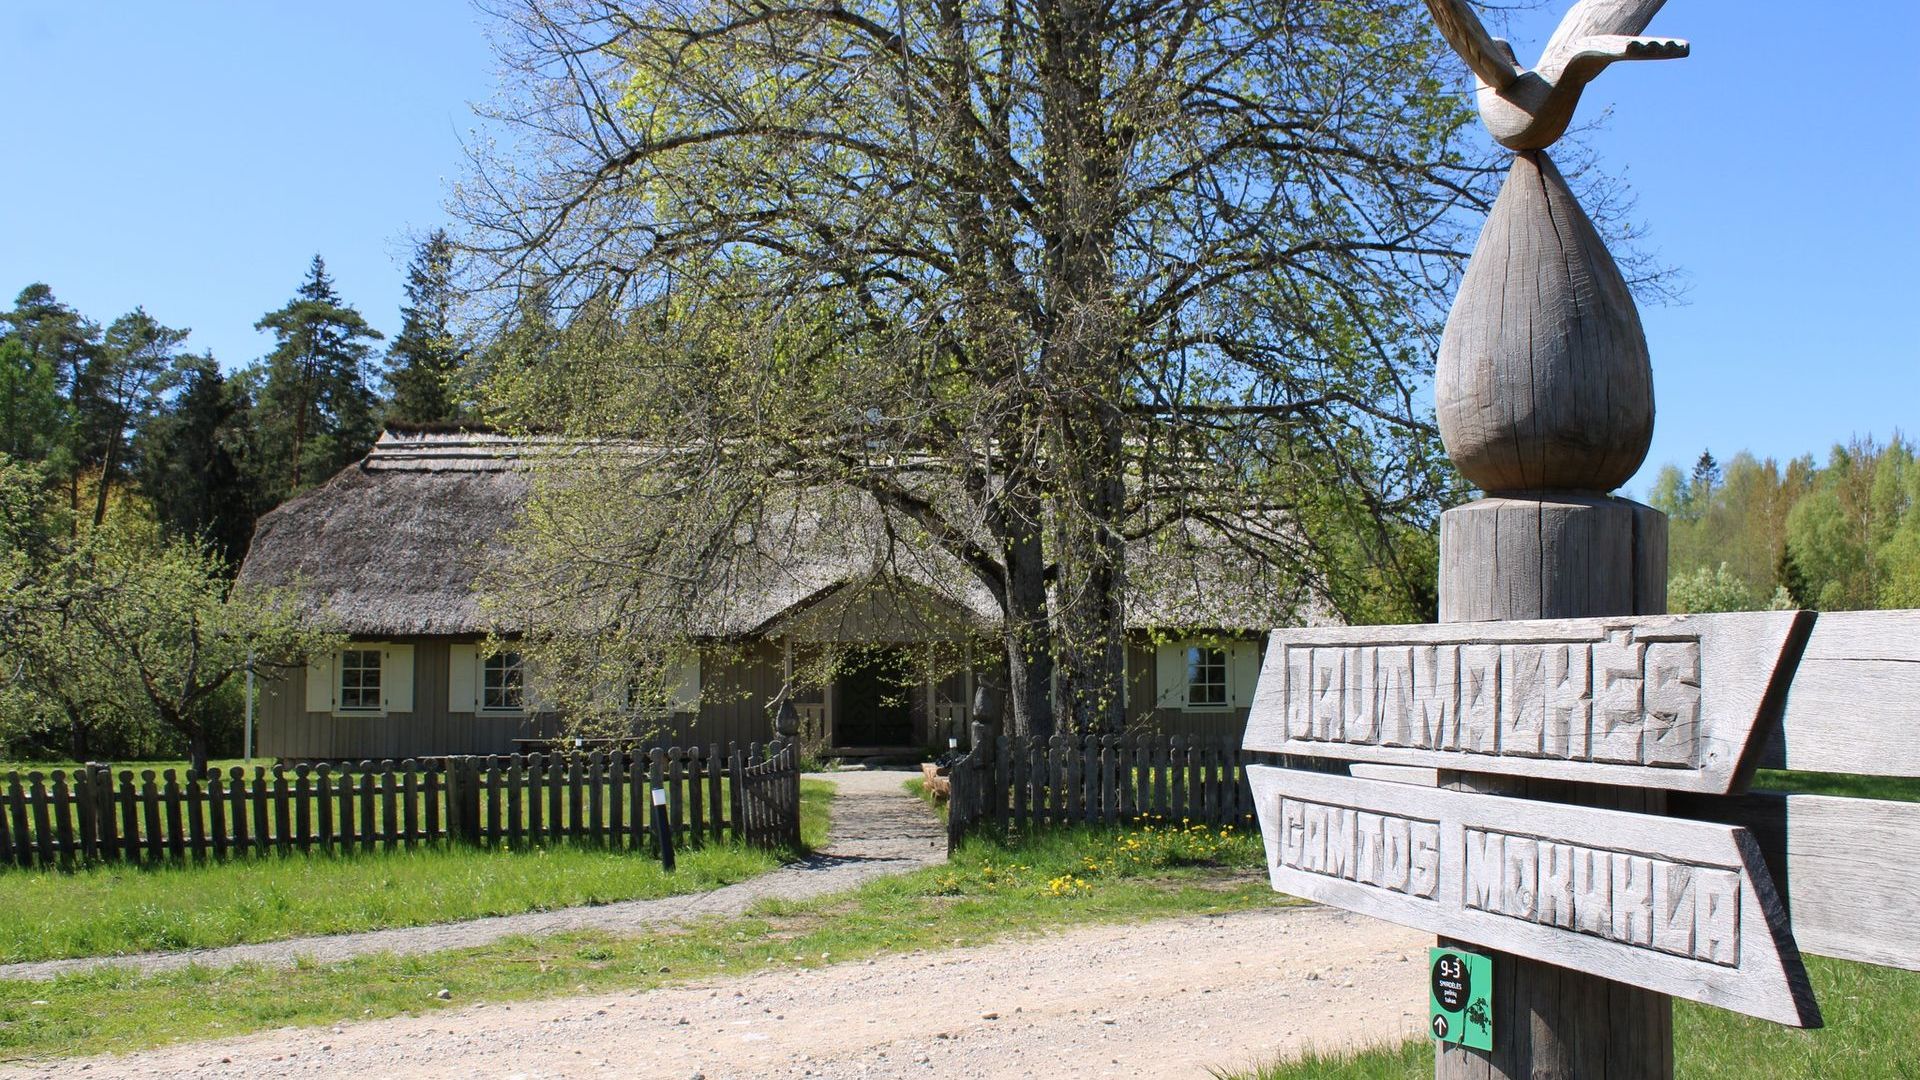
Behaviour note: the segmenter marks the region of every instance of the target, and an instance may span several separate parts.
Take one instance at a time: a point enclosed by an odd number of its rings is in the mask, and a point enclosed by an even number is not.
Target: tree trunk
[[[208,740],[204,729],[196,725],[189,735],[189,764],[191,776],[205,776],[208,770],[209,758]]]
[[[110,440],[102,462],[100,475],[97,486],[94,512],[92,522],[96,529],[101,527],[107,512],[110,483],[112,474],[117,465],[120,440],[117,436]]]
[[[1124,729],[1124,638],[1125,543],[1119,529],[1125,495],[1121,470],[1122,434],[1118,418],[1105,403],[1092,402],[1093,416],[1063,427],[1063,464],[1078,502],[1058,515],[1062,640],[1060,650],[1066,666],[1065,688],[1074,730],[1081,735],[1118,733]]]
[[[74,761],[85,762],[90,758],[90,724],[75,705],[69,704],[65,708],[70,722],[69,741],[70,755]]]
[[[1052,690],[1054,667],[1043,550],[1036,521],[1006,541],[1005,555],[1007,577],[1004,639],[1009,675],[1007,734],[1019,739],[1050,738],[1055,730]]]
[[[155,702],[156,710],[165,724],[187,737],[189,752],[189,769],[191,775],[203,776],[207,769],[209,759],[206,730],[203,724],[193,722],[182,712],[167,704]]]
[[[1100,11],[1083,0],[1045,0],[1036,7],[1044,43],[1042,132],[1047,185],[1053,196],[1047,210],[1046,339],[1040,363],[1053,400],[1051,446],[1059,484],[1052,509],[1059,568],[1056,583],[1068,706],[1077,734],[1119,731],[1125,721],[1122,707],[1124,543],[1118,532],[1126,498],[1121,468],[1122,430],[1117,406],[1123,394],[1115,341],[1119,321],[1112,257],[1117,210],[1118,139],[1109,131]]]

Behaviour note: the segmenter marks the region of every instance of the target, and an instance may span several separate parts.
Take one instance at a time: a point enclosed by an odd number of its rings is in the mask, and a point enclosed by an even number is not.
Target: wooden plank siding
[[[413,711],[378,715],[339,715],[305,710],[305,668],[295,668],[283,678],[264,680],[260,699],[258,748],[261,755],[288,760],[337,760],[429,758],[451,755],[509,754],[525,747],[515,740],[552,737],[561,733],[557,718],[550,715],[492,714],[450,710],[448,688],[451,646],[457,638],[395,638],[395,643],[414,645]],[[703,667],[700,713],[678,713],[644,742],[649,747],[750,743],[767,739],[772,731],[766,704],[776,696],[784,678],[781,649],[773,642],[754,643],[744,656]]]
[[[1249,708],[1230,708],[1190,709],[1178,707],[1156,707],[1161,691],[1158,681],[1155,648],[1146,634],[1134,634],[1129,637],[1127,649],[1127,712],[1129,734],[1165,737],[1177,735],[1196,740],[1238,742],[1243,737],[1249,713]]]
[[[395,643],[414,645],[413,711],[371,715],[336,715],[304,709],[306,669],[296,667],[285,678],[266,680],[260,702],[258,747],[261,755],[289,760],[403,759],[452,755],[510,753],[516,748],[513,740],[537,733],[538,720],[517,714],[480,714],[449,711],[448,676],[450,638],[398,638]]]
[[[675,714],[672,732],[661,737],[662,745],[747,743],[766,739],[772,734],[770,703],[776,699],[785,680],[783,650],[779,642],[764,640],[710,654],[702,661],[700,710],[697,717],[691,714]]]
[[[457,638],[394,638],[413,647],[413,711],[378,715],[339,715],[305,710],[305,668],[295,668],[283,678],[263,680],[259,705],[257,750],[264,756],[294,761],[430,758],[452,755],[508,754],[526,748],[514,740],[558,736],[561,730],[557,717],[451,711],[448,699],[450,646]],[[769,708],[784,683],[783,647],[779,641],[765,640],[713,652],[703,661],[699,712],[677,713],[644,742],[647,747],[748,743],[765,740],[772,734]],[[1237,742],[1244,733],[1248,712],[1245,708],[1204,709],[1158,708],[1154,647],[1145,635],[1134,635],[1128,645],[1127,711],[1130,734]],[[945,744],[928,713],[924,688],[910,695],[915,746]],[[941,700],[959,700],[965,680],[955,677],[935,688]]]

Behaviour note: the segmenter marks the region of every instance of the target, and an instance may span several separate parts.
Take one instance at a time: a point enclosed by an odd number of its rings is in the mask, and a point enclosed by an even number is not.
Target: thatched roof
[[[534,466],[562,468],[577,445],[546,437],[510,437],[471,429],[388,430],[364,460],[262,517],[239,575],[241,586],[293,586],[346,633],[367,636],[471,635],[522,630],[487,621],[474,588],[485,567],[506,553],[505,534],[529,496]],[[923,599],[892,610],[888,617],[923,620],[928,629],[991,628],[999,615],[990,594],[943,551],[929,545],[902,546],[867,512],[825,500],[793,515],[799,542],[788,535],[774,556],[742,559],[734,571],[751,579],[716,590],[714,606],[700,615],[695,631],[703,636],[736,637],[785,632],[820,635],[835,624],[877,626],[874,596],[881,591]],[[1239,566],[1235,554],[1219,545],[1212,559],[1169,559],[1143,547],[1134,553],[1128,624],[1134,629],[1171,626],[1258,630],[1275,625],[1297,606],[1298,593]]]
[[[525,456],[513,441],[495,435],[450,434],[385,435],[362,462],[342,470],[327,482],[279,506],[261,519],[237,579],[241,586],[298,586],[315,609],[327,613],[344,632],[365,635],[468,635],[486,633],[472,585],[484,564],[499,551],[501,532],[527,497],[530,476],[520,467]]]

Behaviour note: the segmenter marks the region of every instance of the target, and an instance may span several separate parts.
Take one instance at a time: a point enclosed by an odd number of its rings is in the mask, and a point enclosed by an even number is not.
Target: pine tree
[[[101,345],[101,327],[58,300],[45,283],[32,283],[18,293],[13,310],[0,316],[7,325],[7,337],[20,343],[26,349],[25,367],[50,373],[55,393],[61,402],[61,416],[57,427],[47,434],[52,442],[45,459],[49,481],[68,488],[70,511],[79,510],[79,467],[88,457],[80,426],[75,422],[76,402],[87,395],[87,374]]]
[[[104,522],[111,488],[125,467],[126,452],[136,428],[142,425],[157,405],[162,378],[173,369],[176,352],[190,332],[163,326],[140,307],[118,319],[107,329],[103,348],[97,350],[84,374],[81,393],[76,395],[77,418],[90,453],[88,463],[100,467],[92,522],[96,528]]]
[[[52,462],[65,451],[68,440],[66,404],[59,393],[57,373],[52,364],[35,357],[23,341],[10,335],[0,337],[0,453],[21,461]]]
[[[451,422],[460,419],[462,410],[450,383],[465,363],[465,354],[451,327],[456,292],[453,277],[453,248],[445,229],[435,230],[418,248],[408,270],[402,328],[388,353],[386,380],[391,393],[390,416],[411,423]]]
[[[173,378],[177,388],[169,404],[142,430],[140,439],[141,489],[167,534],[209,544],[225,566],[236,568],[249,542],[256,515],[256,494],[243,466],[250,444],[245,427],[248,417],[244,395],[222,374],[212,356],[182,357]]]
[[[383,339],[355,309],[342,303],[319,255],[315,255],[305,281],[289,304],[262,317],[255,328],[274,332],[278,344],[264,360],[265,371],[259,404],[263,439],[271,460],[264,462],[268,496],[278,500],[328,476],[367,451],[376,435],[375,399],[363,371],[373,342]]]
[[[1713,495],[1722,480],[1722,470],[1710,450],[1703,450],[1693,468],[1688,487],[1688,497],[1696,515],[1704,514],[1709,509]]]

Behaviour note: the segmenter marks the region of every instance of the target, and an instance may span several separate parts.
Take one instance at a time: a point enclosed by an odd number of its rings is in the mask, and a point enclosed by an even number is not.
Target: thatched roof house
[[[268,688],[261,719],[262,752],[294,760],[507,752],[557,734],[556,718],[543,711],[516,654],[482,652],[488,633],[510,638],[524,628],[483,609],[476,584],[506,552],[506,534],[532,491],[537,468],[565,468],[574,448],[559,440],[464,432],[389,432],[362,461],[263,517],[239,574],[241,586],[298,586],[313,611],[351,636],[349,647]],[[996,655],[989,640],[999,616],[991,598],[943,552],[926,545],[904,551],[888,530],[863,525],[861,515],[809,509],[798,515],[779,550],[734,566],[751,587],[718,588],[691,628],[699,638],[730,643],[682,666],[673,721],[658,737],[664,742],[745,742],[768,734],[768,704],[790,682],[795,644],[828,641],[876,644],[979,637],[981,664]],[[1300,606],[1296,595],[1225,564],[1212,574],[1206,561],[1163,565],[1145,548],[1133,554],[1128,699],[1137,723],[1200,733],[1235,734],[1243,724],[1258,666],[1258,633]],[[877,753],[940,744],[962,727],[972,679],[964,672],[904,693],[887,687],[884,659],[811,690],[793,689],[802,712],[830,746],[845,752]],[[1208,641],[1156,641],[1155,630],[1172,626],[1208,628]]]

